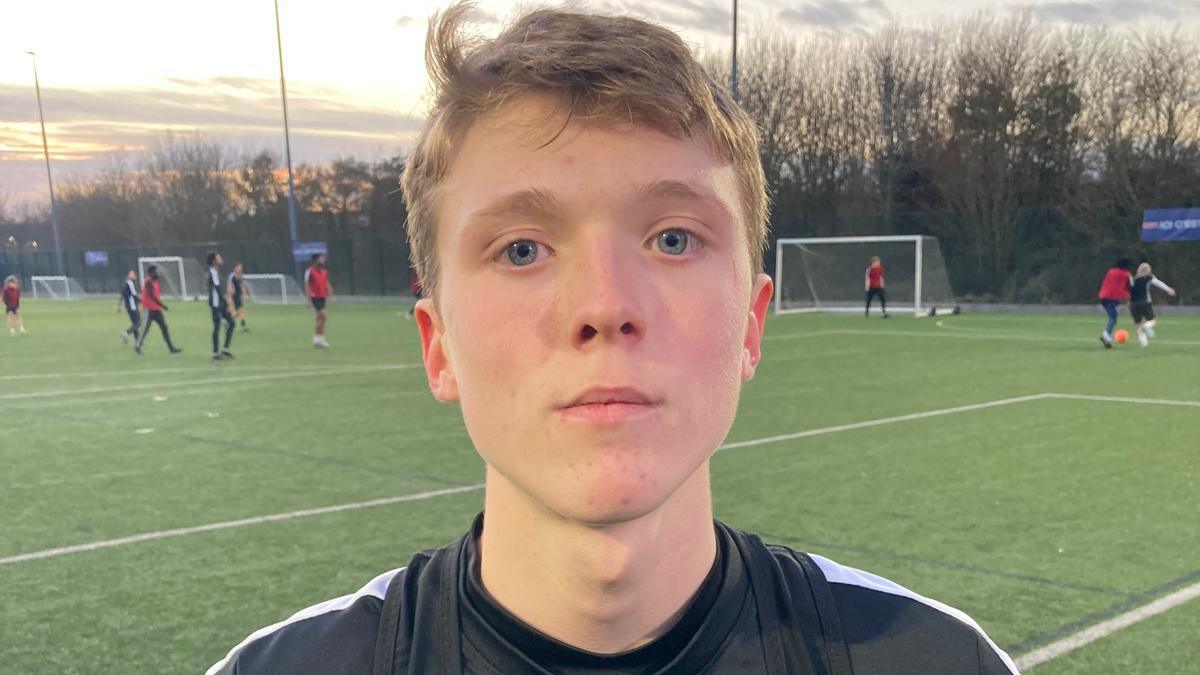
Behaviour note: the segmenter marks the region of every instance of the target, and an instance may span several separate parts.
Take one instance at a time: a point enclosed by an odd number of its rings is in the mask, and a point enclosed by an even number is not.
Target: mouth
[[[595,387],[587,390],[556,410],[559,416],[568,420],[598,424],[618,424],[654,414],[661,408],[662,400],[634,388],[626,387]]]

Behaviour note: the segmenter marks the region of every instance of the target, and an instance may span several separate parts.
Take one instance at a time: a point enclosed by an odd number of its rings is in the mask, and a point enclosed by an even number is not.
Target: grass
[[[299,307],[251,307],[251,333],[235,335],[235,362],[208,362],[208,316],[200,305],[178,303],[167,317],[184,354],[170,356],[155,333],[140,359],[118,341],[123,319],[109,302],[26,302],[27,337],[0,336],[0,558],[151,532],[477,484],[484,473],[455,408],[436,404],[426,392],[415,331],[399,304],[338,303],[331,309],[328,352],[310,347],[310,313]],[[1200,579],[1196,518],[1200,501],[1200,407],[1047,397],[723,450],[712,460],[716,506],[720,518],[778,541],[875,572],[971,613],[1014,657]],[[461,534],[482,502],[479,490],[0,564],[0,671],[7,673],[196,673],[253,630],[321,600],[352,591],[376,574]],[[1103,317],[963,315],[938,321],[897,317],[887,322],[846,316],[787,316],[770,319],[764,365],[746,389],[730,443],[1045,393],[1196,401],[1200,395],[1200,320],[1170,316],[1168,309],[1151,349],[1128,345],[1104,351],[1096,339]],[[1200,657],[1200,606],[1192,602],[1032,669],[1043,674],[1191,673]]]

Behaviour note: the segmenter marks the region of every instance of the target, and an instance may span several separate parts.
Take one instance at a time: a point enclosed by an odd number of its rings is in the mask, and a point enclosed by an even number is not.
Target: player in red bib
[[[158,267],[152,264],[147,270],[142,292],[142,303],[147,311],[146,321],[136,344],[135,351],[138,355],[142,355],[142,346],[152,324],[157,323],[159,326],[170,353],[175,354],[183,351],[173,346],[163,313],[169,309],[161,300],[161,288],[158,277]]]
[[[3,298],[10,335],[26,334],[19,308],[21,291],[19,278],[9,275],[5,280],[3,291]]]
[[[880,304],[882,318],[889,318],[886,308],[886,298],[884,288],[884,270],[879,256],[873,256],[866,271],[865,282],[865,297],[866,301],[865,316],[869,316],[870,307],[873,298],[878,297]]]
[[[1099,338],[1105,348],[1111,348],[1113,341],[1113,330],[1116,325],[1118,317],[1118,309],[1121,303],[1130,301],[1130,291],[1133,284],[1130,270],[1131,264],[1127,258],[1122,257],[1107,271],[1098,295],[1100,302],[1108,316],[1106,328],[1101,334]]]
[[[332,288],[328,280],[328,272],[325,266],[325,258],[321,253],[312,254],[310,267],[305,271],[305,282],[310,302],[316,313],[313,346],[319,348],[328,348],[329,345],[325,338],[324,333],[326,318],[325,308],[328,300],[332,293]]]

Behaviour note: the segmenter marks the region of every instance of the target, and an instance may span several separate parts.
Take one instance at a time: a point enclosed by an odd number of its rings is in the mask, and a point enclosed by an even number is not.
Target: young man
[[[1176,297],[1176,292],[1171,287],[1157,278],[1152,272],[1151,264],[1144,262],[1139,265],[1131,286],[1129,307],[1131,315],[1137,327],[1139,343],[1143,348],[1148,347],[1150,338],[1155,336],[1156,319],[1150,291],[1151,287],[1156,287],[1165,292],[1171,297]]]
[[[318,605],[252,635],[210,670],[209,674],[479,674],[572,673],[996,675],[1016,670],[967,616],[875,576],[775,545],[713,520],[708,464],[733,423],[741,386],[756,370],[773,284],[760,269],[768,208],[753,122],[705,72],[676,34],[641,21],[546,10],[526,15],[491,42],[461,40],[467,7],[459,4],[434,21],[427,54],[438,96],[403,177],[410,245],[426,293],[415,310],[429,384],[436,399],[458,403],[472,440],[487,466],[485,509],[464,536],[444,548],[417,554],[405,568],[382,574],[357,593]]]
[[[230,350],[231,342],[235,326],[234,320],[229,311],[229,299],[222,286],[220,274],[220,269],[224,261],[218,252],[210,252],[207,256],[208,273],[206,281],[208,301],[210,307],[213,327],[211,340],[213,360],[233,359],[233,355]],[[226,324],[223,347],[220,347],[219,337],[222,321]]]
[[[1131,264],[1128,258],[1122,257],[1107,271],[1098,294],[1100,302],[1108,317],[1106,327],[1099,338],[1105,349],[1111,349],[1113,344],[1113,331],[1118,319],[1118,310],[1121,303],[1129,301],[1132,282],[1130,271]]]
[[[245,311],[244,302],[249,293],[249,287],[245,286],[243,278],[244,268],[242,262],[236,262],[227,280],[227,292],[230,304],[234,307],[234,317],[238,320],[242,332],[249,332],[245,319]]]
[[[20,299],[21,291],[19,279],[15,276],[7,276],[2,292],[7,322],[11,336],[15,336],[19,333],[26,334],[27,332],[23,324],[23,319],[20,312]]]
[[[121,296],[118,303],[117,312],[125,311],[129,317],[130,325],[121,335],[122,341],[125,345],[131,337],[136,341],[138,337],[138,331],[140,323],[139,307],[140,299],[136,286],[137,274],[135,270],[131,269],[127,273],[121,291]]]
[[[886,299],[884,287],[884,270],[879,256],[873,256],[870,260],[865,277],[865,316],[869,316],[872,299],[878,297],[880,305],[882,318],[887,319],[889,315],[886,310]]]
[[[326,303],[332,292],[332,288],[328,280],[328,273],[325,267],[325,259],[322,254],[314,253],[311,257],[310,265],[305,274],[305,283],[310,303],[315,311],[315,325],[313,341],[313,346],[319,348],[326,348],[330,346],[326,340],[324,334],[326,319]]]
[[[142,347],[152,324],[157,323],[170,353],[174,355],[183,351],[173,345],[163,313],[169,309],[161,299],[161,287],[158,277],[158,269],[156,265],[151,265],[147,268],[141,296],[142,302],[147,311],[146,321],[137,340],[135,351],[138,355],[142,355]]]

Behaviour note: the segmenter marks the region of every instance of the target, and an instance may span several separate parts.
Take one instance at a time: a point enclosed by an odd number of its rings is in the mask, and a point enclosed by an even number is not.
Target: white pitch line
[[[0,558],[0,566],[34,560],[43,559],[148,541],[280,521],[405,502],[423,500],[441,496],[479,490],[483,488],[484,484],[477,484],[345,504],[280,513],[190,527],[178,528],[112,539],[21,554]]]
[[[137,535],[87,544],[76,545],[0,558],[0,565],[140,542],[196,533],[288,519],[299,517],[418,499],[482,488],[482,484],[460,488],[437,491],[414,496],[398,497],[270,515],[187,528],[181,528]],[[718,449],[730,449],[777,442],[904,421],[977,410],[1045,398],[1047,393],[1026,396],[862,422],[726,444]]]
[[[973,411],[1048,398],[1051,394],[1042,393],[928,411],[821,428],[780,435],[723,444],[719,449],[724,450],[761,445],[877,426]]]
[[[196,379],[168,382],[153,382],[125,385],[100,386],[81,389],[41,391],[0,395],[0,401],[11,400],[20,400],[101,393],[105,393],[184,386],[197,386],[213,384],[223,384],[326,375],[333,375],[417,368],[412,364],[398,364],[385,366],[352,366],[319,370],[280,373],[239,377],[230,377],[206,379]]]
[[[1184,400],[1143,398],[1077,394],[1055,393],[1049,393],[1048,397],[1060,399],[1140,404],[1171,406],[1200,407],[1200,401]]]
[[[1200,581],[1110,619],[1101,622],[1055,642],[1022,655],[1014,661],[1020,670],[1029,669],[1073,651],[1128,627],[1200,597]]]
[[[0,381],[30,380],[39,379],[63,379],[77,377],[99,377],[112,376],[127,377],[131,375],[147,375],[189,373],[203,374],[213,372],[215,364],[204,367],[170,368],[119,370],[89,371],[78,371],[8,375],[0,376]],[[297,371],[326,369],[334,366],[253,366],[239,365],[237,370],[270,371]],[[381,365],[396,365],[394,364],[361,364],[362,367]]]

